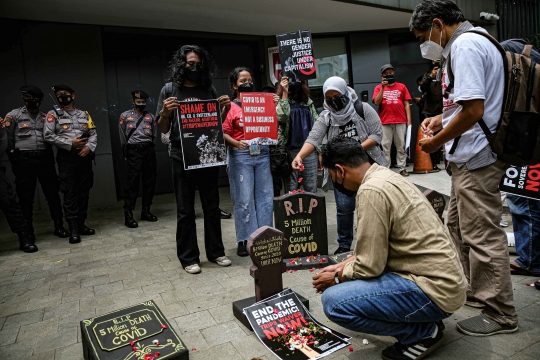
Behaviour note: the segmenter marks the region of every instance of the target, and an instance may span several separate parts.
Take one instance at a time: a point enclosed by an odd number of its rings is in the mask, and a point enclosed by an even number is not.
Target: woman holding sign
[[[318,117],[314,104],[310,97],[307,81],[295,82],[289,83],[288,77],[284,76],[278,86],[277,93],[279,100],[276,106],[276,110],[279,123],[279,128],[278,145],[286,145],[293,159],[299,153],[313,126]],[[289,178],[284,178],[285,186],[285,193],[299,189],[301,184],[306,192],[317,193],[317,171],[319,166],[319,162],[317,152],[312,152],[303,160],[304,170],[301,172],[292,172]]]
[[[370,163],[374,162],[382,166],[388,166],[380,145],[382,138],[382,127],[380,119],[377,113],[369,104],[361,102],[353,89],[347,86],[346,82],[342,78],[335,76],[327,79],[322,87],[325,97],[324,108],[300,151],[294,159],[292,165],[295,170],[299,171],[304,160],[316,150],[326,136],[329,141],[338,136],[352,138],[360,142],[370,158]],[[349,252],[352,244],[354,221],[354,213],[356,202],[356,193],[343,188],[342,184],[334,183],[334,191],[337,209],[338,248],[334,254]],[[323,183],[323,190],[327,191],[329,178],[328,172],[325,168]]]
[[[231,72],[229,78],[234,100],[231,104],[231,108],[223,124],[224,136],[228,147],[228,171],[231,195],[234,208],[234,215],[238,247],[237,253],[240,257],[249,255],[246,248],[248,238],[254,231],[263,226],[272,226],[273,221],[273,187],[271,179],[269,148],[266,142],[261,142],[263,137],[245,141],[244,120],[240,99],[240,93],[253,91],[252,71],[244,67],[238,67]]]

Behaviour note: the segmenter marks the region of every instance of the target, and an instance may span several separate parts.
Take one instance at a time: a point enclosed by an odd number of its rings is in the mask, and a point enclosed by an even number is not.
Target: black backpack
[[[281,178],[288,178],[291,174],[293,170],[292,167],[292,160],[293,160],[289,151],[285,145],[277,145],[273,146],[270,146],[270,162],[271,172],[273,176]]]

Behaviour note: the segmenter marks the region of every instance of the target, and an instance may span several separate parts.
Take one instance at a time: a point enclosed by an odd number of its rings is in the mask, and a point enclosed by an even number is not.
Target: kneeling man
[[[382,352],[382,359],[421,359],[443,344],[443,320],[463,305],[466,299],[467,282],[454,245],[434,210],[423,194],[410,182],[392,171],[376,164],[370,165],[368,156],[359,143],[349,138],[335,138],[328,143],[323,152],[323,165],[328,168],[335,187],[348,196],[356,196],[357,224],[357,241],[353,256],[338,264],[324,268],[321,272],[313,277],[314,288],[321,294],[324,311],[329,319],[343,327],[358,332],[395,337],[399,341]]]

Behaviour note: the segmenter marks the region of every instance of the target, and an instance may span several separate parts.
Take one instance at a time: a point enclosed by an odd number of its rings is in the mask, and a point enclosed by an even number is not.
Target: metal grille
[[[540,0],[497,0],[497,12],[500,18],[498,22],[498,32],[499,40],[501,41],[512,38],[529,38],[537,34],[540,34]]]

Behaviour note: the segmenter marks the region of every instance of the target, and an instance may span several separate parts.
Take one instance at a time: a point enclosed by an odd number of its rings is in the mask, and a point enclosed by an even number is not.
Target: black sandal
[[[511,275],[531,275],[533,274],[528,271],[515,264],[511,263],[510,264],[510,271]]]

